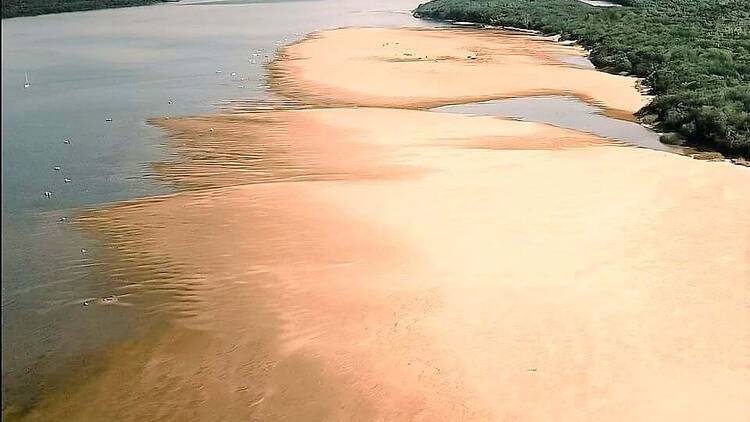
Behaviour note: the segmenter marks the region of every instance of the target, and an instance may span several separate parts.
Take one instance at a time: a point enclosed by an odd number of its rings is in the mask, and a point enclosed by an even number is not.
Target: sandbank
[[[87,420],[239,420],[412,421],[746,420],[750,410],[750,314],[747,300],[750,283],[750,170],[725,163],[704,162],[673,154],[618,145],[595,136],[536,123],[414,110],[437,102],[563,88],[616,109],[634,111],[643,101],[629,79],[593,72],[571,77],[582,70],[551,63],[546,52],[562,46],[519,36],[502,36],[494,47],[491,33],[440,31],[349,29],[323,33],[291,47],[273,70],[281,91],[297,90],[326,108],[153,120],[168,132],[177,157],[156,167],[158,176],[182,189],[176,194],[124,203],[83,214],[77,223],[103,240],[120,259],[109,264],[122,282],[120,289],[136,296],[162,289],[170,294],[145,310],[169,315],[168,326],[152,338],[126,344],[112,351],[112,364],[81,387],[48,397],[28,419]],[[402,46],[391,50],[390,42],[404,43],[414,55],[447,57],[432,64],[402,60]],[[504,59],[527,71],[501,78]],[[540,66],[558,74],[555,78],[533,79]],[[331,107],[338,103],[356,103],[358,107]],[[477,53],[477,60],[459,58]]]
[[[282,49],[278,60],[270,66],[272,78],[278,89],[287,94],[317,104],[423,108],[491,99],[535,95],[571,95],[598,106],[619,117],[631,116],[648,103],[649,99],[635,89],[639,81],[634,77],[612,75],[572,65],[561,60],[564,55],[581,56],[581,49],[556,43],[551,37],[485,29],[422,29],[344,28],[316,33],[299,42]]]

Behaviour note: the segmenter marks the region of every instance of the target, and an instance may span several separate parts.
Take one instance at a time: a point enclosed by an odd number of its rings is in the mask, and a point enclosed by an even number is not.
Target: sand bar
[[[649,101],[635,89],[637,78],[611,75],[591,69],[582,69],[559,60],[561,55],[581,56],[581,49],[554,42],[552,38],[497,30],[459,29],[408,29],[346,28],[317,33],[282,50],[280,61],[271,65],[272,75],[282,91],[313,102],[385,107],[425,107],[528,95],[572,95],[606,109],[619,116],[632,115]]]
[[[643,149],[619,146],[594,136],[534,123],[415,110],[357,107],[210,116],[153,121],[169,132],[179,157],[158,167],[159,176],[187,190],[174,195],[141,200],[87,213],[79,223],[106,241],[121,259],[110,264],[123,281],[122,290],[137,295],[163,288],[171,298],[153,304],[151,310],[172,316],[158,335],[112,350],[112,364],[72,393],[51,396],[28,419],[87,420],[340,420],[393,421],[708,420],[741,421],[750,413],[750,308],[750,171],[745,168]],[[442,85],[415,84],[408,70],[390,76],[392,84],[413,90],[376,97],[365,84],[351,92],[354,79],[380,80],[380,67],[367,65],[373,75],[343,75],[337,80],[316,71],[299,75],[301,87],[313,97],[337,99],[340,92],[359,102],[400,102],[404,108],[430,101]],[[351,30],[329,48],[344,55],[362,35],[358,57],[378,56],[382,44],[363,43],[377,30]],[[291,58],[276,64],[294,69],[324,69],[331,55],[323,51],[302,60]],[[390,42],[432,46],[410,30],[388,31]],[[442,32],[443,44],[465,45],[460,32]],[[618,76],[602,75],[615,87],[623,82]],[[482,68],[482,61],[450,66]],[[601,89],[599,97],[624,97]]]

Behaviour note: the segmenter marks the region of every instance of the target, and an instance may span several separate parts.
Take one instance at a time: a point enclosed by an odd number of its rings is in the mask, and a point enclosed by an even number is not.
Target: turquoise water
[[[39,390],[40,381],[74,367],[105,345],[138,334],[146,322],[137,298],[119,297],[116,304],[100,303],[97,298],[118,296],[117,285],[97,258],[103,253],[94,240],[70,226],[76,210],[127,199],[169,192],[172,188],[152,179],[151,163],[169,156],[162,133],[144,123],[149,117],[211,113],[235,100],[264,101],[274,100],[266,89],[264,64],[273,58],[275,49],[315,30],[352,25],[393,26],[427,26],[408,12],[418,4],[411,0],[393,0],[380,2],[320,0],[294,1],[240,1],[232,0],[168,4],[3,20],[2,101],[2,259],[3,403],[29,402]],[[28,72],[31,87],[24,88],[24,72]]]

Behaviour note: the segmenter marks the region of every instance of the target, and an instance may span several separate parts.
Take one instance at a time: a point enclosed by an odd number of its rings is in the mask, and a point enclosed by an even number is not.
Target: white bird
[[[60,171],[61,169],[61,167],[59,166],[55,166],[54,169],[56,171]]]
[[[218,74],[222,73],[222,70],[217,70],[214,72]]]
[[[45,191],[44,194],[45,197],[49,198],[53,195],[52,192],[48,191]]]
[[[66,139],[62,142],[65,144],[69,144],[71,143],[70,139]]]
[[[61,223],[65,222],[67,219],[67,217],[63,216],[59,218],[58,222]]]
[[[105,120],[108,122],[112,122],[112,118],[106,118]]]
[[[82,248],[81,251],[82,254],[86,254],[87,252],[87,250]]]
[[[72,179],[68,178],[65,178],[63,179],[64,183],[68,183],[72,182]]]
[[[230,76],[235,76],[238,74],[235,72],[231,72]]]

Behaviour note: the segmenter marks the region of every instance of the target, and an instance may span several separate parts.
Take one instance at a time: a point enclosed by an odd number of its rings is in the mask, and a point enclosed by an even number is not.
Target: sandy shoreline
[[[620,146],[595,136],[535,123],[415,110],[435,103],[526,94],[543,90],[564,91],[630,114],[645,102],[629,79],[551,62],[562,46],[540,38],[451,30],[346,29],[325,32],[289,47],[270,70],[279,90],[325,108],[153,120],[169,133],[178,158],[157,166],[158,176],[184,190],[178,194],[128,203],[85,214],[79,224],[103,237],[140,274],[134,291],[165,289],[172,297],[154,307],[173,316],[159,336],[113,350],[112,365],[77,390],[87,401],[70,401],[68,393],[49,397],[27,419],[60,420],[498,420],[745,420],[750,413],[750,314],[747,303],[750,273],[750,170],[728,164],[704,162],[672,154]],[[440,58],[430,62],[402,60],[404,47],[414,56]]]
[[[591,69],[583,69],[560,60],[560,56],[582,56],[581,49],[554,42],[553,38],[498,30],[458,29],[429,30],[424,29],[344,28],[315,33],[281,51],[280,58],[269,66],[271,80],[280,92],[318,105],[408,108],[425,108],[511,97],[550,95],[570,95],[597,106],[616,117],[629,118],[650,100],[634,89],[638,83],[637,78],[607,74]]]

